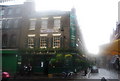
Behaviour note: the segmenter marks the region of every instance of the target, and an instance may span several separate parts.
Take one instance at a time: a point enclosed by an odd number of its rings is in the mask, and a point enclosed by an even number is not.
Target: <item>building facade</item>
[[[38,49],[72,49],[70,50],[75,49],[82,53],[85,53],[85,47],[81,31],[79,26],[77,20],[74,8],[69,11],[52,11],[36,12],[34,7],[34,3],[30,2],[25,2],[24,4],[16,5],[2,6],[2,9],[0,10],[1,14],[2,17],[0,21],[1,25],[2,37],[2,50],[15,49],[19,50],[24,49],[31,49],[33,50],[37,48]],[[31,55],[27,54],[26,55],[19,52],[19,55],[22,55],[22,60],[20,57],[20,60],[17,54],[16,54],[12,57],[16,57],[18,58],[16,64],[17,62],[18,66],[25,63],[32,61],[31,63],[33,64],[34,68],[38,68],[39,71],[45,71],[48,65],[48,62],[51,55],[47,52],[45,53],[40,53],[42,52],[36,53],[34,53],[34,56],[30,54]],[[39,66],[39,69],[38,66],[40,63],[44,63],[45,65],[44,70],[41,70]],[[7,64],[9,62],[6,62],[6,66]],[[6,56],[4,53],[3,56]]]
[[[39,12],[35,12],[34,10],[34,6],[35,5],[31,6],[33,4],[28,2],[22,5],[7,6],[2,12],[4,12],[2,18],[2,48],[8,49],[9,48],[19,48],[17,49],[24,48],[75,48],[79,47],[80,48],[84,48],[83,38],[79,35],[83,35],[81,33],[76,19],[75,10],[73,9],[70,11],[53,11]],[[31,7],[31,10],[28,9]]]

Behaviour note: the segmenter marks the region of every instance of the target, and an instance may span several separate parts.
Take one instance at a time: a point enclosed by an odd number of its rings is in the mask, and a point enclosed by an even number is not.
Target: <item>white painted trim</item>
[[[47,19],[48,19],[48,17],[41,17],[41,19],[44,19],[42,20]]]
[[[60,19],[62,17],[60,16],[57,16],[52,18],[56,19]]]
[[[40,36],[48,36],[48,34],[40,34]]]
[[[29,34],[28,37],[35,37],[35,34]]]
[[[32,19],[28,19],[31,20],[38,20],[35,18],[30,18]]]
[[[60,36],[62,34],[51,34],[54,36]]]

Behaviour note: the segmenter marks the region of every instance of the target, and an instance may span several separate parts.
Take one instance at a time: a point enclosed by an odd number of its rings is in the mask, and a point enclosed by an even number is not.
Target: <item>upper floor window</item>
[[[5,34],[3,35],[2,36],[2,47],[7,47],[8,41],[8,36],[9,35]]]
[[[28,48],[34,48],[35,42],[34,44],[35,38],[35,34],[31,34],[33,35],[28,35]]]
[[[47,48],[47,34],[40,34],[40,48]]]
[[[62,24],[60,22],[61,16],[59,17],[53,17],[54,19],[54,28],[60,28],[60,24]]]
[[[15,12],[17,13],[15,14],[19,14],[21,9],[19,8],[17,8]]]
[[[0,29],[2,29],[2,21],[0,19]]]
[[[10,47],[16,47],[16,35],[15,34],[11,35],[10,39],[11,37],[10,42]]]
[[[30,19],[30,25],[29,30],[35,30],[36,20],[37,19]]]
[[[0,10],[0,16],[3,16],[4,14],[4,10]]]
[[[41,18],[41,29],[47,29],[48,22],[48,18]]]
[[[61,45],[60,39],[60,35],[62,34],[53,34],[53,48],[60,48],[60,43]]]
[[[11,15],[12,14],[12,10],[13,9],[9,8],[8,13],[8,15]]]
[[[14,28],[17,28],[18,26],[19,21],[20,20],[16,19],[14,21]]]
[[[12,20],[10,19],[9,18],[6,22],[5,28],[10,28],[10,25]]]

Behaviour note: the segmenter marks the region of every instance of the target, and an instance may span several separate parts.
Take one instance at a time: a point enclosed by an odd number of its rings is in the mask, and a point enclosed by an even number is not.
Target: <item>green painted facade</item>
[[[2,50],[2,71],[6,71],[10,73],[11,74],[13,74],[17,72],[17,58],[18,54],[17,56],[18,52],[17,50]]]

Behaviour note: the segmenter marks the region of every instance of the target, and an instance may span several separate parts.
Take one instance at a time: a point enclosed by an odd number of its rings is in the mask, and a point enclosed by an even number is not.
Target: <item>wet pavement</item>
[[[102,79],[100,78],[105,77],[107,79],[118,79],[118,75],[117,71],[104,69],[102,68],[100,68],[99,71],[99,73],[91,73],[90,75],[90,79]]]
[[[119,81],[118,78],[119,75],[118,74],[116,71],[104,69],[103,68],[99,68],[99,73],[91,73],[89,69],[87,76],[86,74],[86,76],[84,76],[84,71],[83,73],[81,72],[69,78],[66,78],[55,76],[51,78],[48,78],[48,76],[30,76],[24,77],[26,76],[22,77],[18,77],[15,79],[10,79],[10,81],[22,81],[20,80],[25,81],[51,81],[49,80],[54,81],[65,81],[63,80],[67,81],[71,81],[69,80],[74,81],[101,81],[101,78],[104,77],[108,80],[106,81]]]

